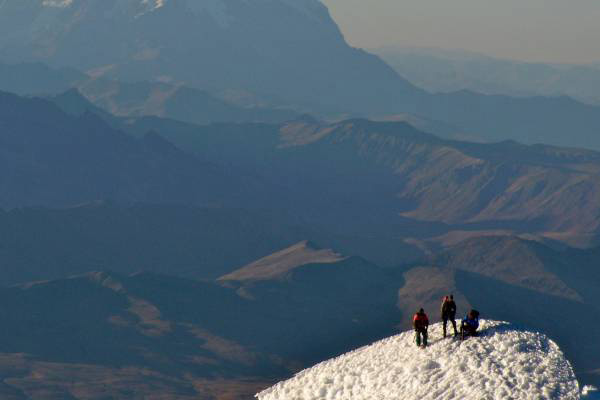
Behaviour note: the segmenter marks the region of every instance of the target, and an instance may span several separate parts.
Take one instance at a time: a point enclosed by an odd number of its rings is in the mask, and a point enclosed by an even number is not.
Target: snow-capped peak
[[[301,372],[291,379],[280,383],[256,395],[259,400],[281,400],[336,399],[340,400],[453,399],[556,399],[567,400],[580,398],[579,386],[571,366],[557,345],[545,335],[516,329],[508,323],[487,320],[481,322],[481,336],[462,341],[451,338],[441,339],[441,324],[430,326],[430,345],[427,349],[416,348],[413,332],[406,332],[325,362]]]
[[[51,7],[55,7],[62,8],[70,6],[72,4],[73,0],[43,0],[42,2],[42,6]]]
[[[135,17],[139,17],[143,15],[157,10],[172,2],[184,2],[191,12],[196,13],[208,13],[220,26],[225,27],[232,23],[233,19],[227,11],[226,1],[222,0],[120,0],[109,5],[110,9],[117,10],[135,10]],[[270,2],[275,3],[279,2],[309,17],[313,18],[322,12],[325,7],[319,0],[262,0],[262,5]],[[51,8],[68,8],[78,3],[93,2],[98,2],[101,0],[41,0],[41,6]],[[237,0],[241,3],[248,4],[253,4],[248,0]]]
[[[165,0],[142,0],[142,4],[149,6],[152,10],[160,8],[164,6],[165,2]]]

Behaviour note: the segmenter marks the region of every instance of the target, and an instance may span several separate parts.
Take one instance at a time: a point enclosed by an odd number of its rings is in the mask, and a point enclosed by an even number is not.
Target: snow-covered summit
[[[481,324],[481,336],[462,341],[451,338],[441,339],[441,324],[430,326],[430,346],[425,349],[416,348],[413,332],[405,332],[317,365],[298,374],[290,380],[280,383],[256,395],[259,400],[302,400],[333,399],[346,400],[473,399],[556,399],[567,400],[580,398],[579,386],[571,366],[557,345],[545,335],[517,329],[509,323],[485,320]]]

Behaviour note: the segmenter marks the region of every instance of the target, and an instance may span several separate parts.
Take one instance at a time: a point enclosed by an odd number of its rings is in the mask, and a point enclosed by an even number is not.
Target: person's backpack
[[[426,314],[422,314],[416,313],[413,317],[413,321],[415,328],[421,329],[426,327],[428,324],[428,318]]]

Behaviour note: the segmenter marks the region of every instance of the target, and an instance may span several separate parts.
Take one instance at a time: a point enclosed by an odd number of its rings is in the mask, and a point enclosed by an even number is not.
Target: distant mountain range
[[[253,394],[310,365],[407,328],[414,309],[423,305],[433,321],[438,321],[437,312],[442,296],[454,292],[461,316],[470,307],[477,307],[485,318],[513,317],[518,325],[546,333],[560,345],[574,366],[580,382],[598,382],[598,344],[589,338],[599,334],[599,309],[590,289],[600,284],[599,275],[592,264],[580,264],[583,259],[600,262],[598,250],[556,251],[534,242],[505,237],[471,239],[420,265],[384,270],[358,257],[348,257],[304,241],[249,264],[219,280],[198,282],[148,273],[125,275],[97,272],[75,277],[0,289],[4,327],[0,335],[0,368],[12,373],[0,389],[4,397],[18,399],[43,395],[49,399],[79,398],[102,395],[117,399],[164,394],[177,398],[251,399]],[[572,324],[586,327],[583,336],[572,334]],[[543,288],[537,285],[544,281],[555,283]]]
[[[184,86],[164,83],[143,81],[130,83],[126,83],[104,78],[96,78],[73,69],[63,68],[51,68],[39,63],[20,63],[16,64],[0,64],[0,90],[27,96],[59,96],[74,90],[79,91],[98,107],[117,116],[128,117],[157,116],[200,124],[219,122],[281,122],[293,119],[300,114],[288,109],[270,108],[264,105],[256,104],[241,106],[216,97],[204,91]]]
[[[567,97],[535,97],[517,98],[500,95],[482,95],[472,91],[431,94],[409,83],[378,57],[348,45],[325,7],[317,0],[270,0],[250,5],[243,0],[214,0],[209,3],[184,1],[151,2],[138,0],[121,1],[77,0],[66,2],[43,2],[39,0],[7,0],[0,10],[0,60],[7,62],[42,62],[57,67],[69,67],[85,71],[93,77],[132,83],[146,81],[154,84],[117,85],[112,90],[104,84],[81,89],[86,95],[111,111],[142,112],[168,116],[172,106],[178,112],[174,117],[194,122],[216,121],[211,114],[236,112],[211,99],[207,99],[205,93],[222,93],[228,98],[256,98],[270,110],[257,109],[227,120],[236,121],[279,119],[290,111],[309,112],[336,119],[351,116],[367,116],[388,119],[403,113],[455,127],[457,131],[453,136],[489,142],[511,139],[530,144],[539,143],[600,149],[600,107],[586,105]],[[191,89],[181,92],[172,90],[182,85]]]
[[[469,90],[485,94],[498,94],[512,96],[569,96],[586,103],[600,105],[600,68],[596,65],[561,65],[523,62],[496,58],[465,51],[391,46],[369,50],[379,56],[397,71],[401,75],[420,87],[432,92],[454,92],[462,90]]]
[[[582,383],[600,384],[599,307],[596,299],[600,280],[600,163],[600,145],[600,108],[565,97],[514,97],[463,91],[433,94],[412,85],[378,57],[350,47],[319,0],[0,0],[0,91],[0,120],[0,372],[1,399],[153,398],[242,400],[318,361],[341,354],[410,326],[410,315],[423,305],[435,321],[442,296],[454,292],[461,313],[474,306],[487,318],[510,321],[546,333],[561,345]]]
[[[419,131],[407,124],[356,119],[328,124],[307,116],[282,124],[249,123],[200,126],[157,117],[119,118],[97,108],[73,90],[61,96],[39,99],[0,93],[0,118],[2,206],[11,210],[0,212],[0,282],[22,286],[1,289],[3,330],[0,336],[0,369],[12,371],[0,391],[7,398],[47,397],[59,399],[84,396],[79,390],[125,399],[135,394],[170,393],[179,398],[208,397],[242,399],[310,365],[393,333],[421,305],[435,318],[441,296],[453,291],[463,312],[472,305],[494,319],[508,319],[549,334],[560,343],[583,382],[598,382],[598,344],[573,334],[572,323],[583,326],[591,338],[600,335],[600,311],[597,304],[599,249],[575,250],[564,243],[590,246],[599,241],[600,152],[544,146],[527,146],[512,142],[481,144],[446,140]],[[115,270],[67,278],[94,270]],[[98,377],[112,385],[97,385]]]
[[[0,206],[7,208],[30,205],[63,206],[106,199],[122,202],[180,203],[203,205],[247,205],[260,200],[251,198],[265,191],[250,187],[263,184],[242,171],[231,171],[226,166],[210,164],[180,150],[157,134],[150,132],[137,139],[116,129],[94,111],[95,107],[77,109],[78,104],[70,99],[59,98],[53,100],[70,110],[64,111],[51,101],[38,98],[25,98],[0,91],[0,140],[3,146],[0,150],[0,162],[5,166],[0,172],[1,182]],[[271,193],[270,198],[278,197]]]
[[[374,244],[391,236],[444,243],[450,233],[467,235],[485,231],[523,234],[580,245],[594,244],[599,234],[600,152],[544,146],[527,146],[512,142],[481,144],[445,140],[419,131],[405,123],[379,122],[358,119],[329,124],[306,117],[282,124],[222,124],[199,126],[158,118],[120,119],[98,110],[75,92],[46,100],[1,94],[0,122],[5,128],[0,133],[4,144],[0,158],[3,165],[1,206],[7,208],[26,206],[65,207],[102,200],[112,200],[120,204],[147,203],[166,203],[200,206],[282,210],[301,219],[305,226],[319,227],[330,234],[371,237]],[[396,256],[373,259],[365,254],[360,255],[380,265],[393,265]]]
[[[594,243],[600,224],[598,207],[600,154],[592,151],[568,149],[548,146],[526,146],[511,141],[492,144],[480,144],[445,140],[419,131],[404,123],[351,120],[330,124],[306,118],[279,125],[251,124],[227,124],[199,127],[154,119],[141,119],[123,128],[138,136],[151,127],[179,147],[210,161],[227,160],[237,167],[252,170],[289,189],[296,201],[294,209],[316,224],[326,224],[345,231],[380,232],[402,232],[402,236],[421,237],[420,232],[446,240],[443,236],[451,233],[469,235],[468,231],[506,231],[516,233],[532,233],[553,240],[566,240],[572,243]]]

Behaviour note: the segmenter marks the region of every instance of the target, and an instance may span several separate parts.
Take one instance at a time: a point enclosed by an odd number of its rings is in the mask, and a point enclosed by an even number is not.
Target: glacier
[[[568,400],[581,398],[580,389],[572,367],[556,343],[543,334],[520,329],[507,322],[481,320],[480,337],[470,338],[463,341],[450,337],[443,340],[441,324],[430,325],[430,346],[424,349],[416,348],[413,331],[405,332],[316,365],[256,395],[259,400],[336,400],[458,399],[557,399]]]

